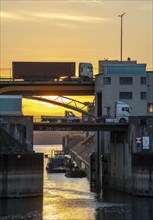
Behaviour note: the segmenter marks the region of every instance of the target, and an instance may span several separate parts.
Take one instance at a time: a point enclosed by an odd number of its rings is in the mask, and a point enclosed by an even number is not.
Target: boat
[[[64,153],[63,151],[52,151],[51,153],[51,157],[48,157],[48,161],[47,164],[46,169],[48,173],[65,173],[66,171],[66,167],[68,158]]]
[[[81,169],[77,166],[71,169],[66,170],[65,176],[71,178],[81,178],[86,177],[86,173],[85,170]]]

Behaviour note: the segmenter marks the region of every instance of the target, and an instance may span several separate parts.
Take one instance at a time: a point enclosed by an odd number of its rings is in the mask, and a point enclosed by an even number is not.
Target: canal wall
[[[8,198],[21,197],[38,196],[42,196],[43,194],[43,154],[38,153],[36,154],[32,153],[34,154],[0,154],[0,198]]]
[[[105,187],[130,193],[135,195],[148,196],[153,196],[153,116],[145,117],[130,117],[129,126],[127,132],[102,132],[99,135],[99,146],[97,146],[98,150],[98,161],[99,171],[98,169],[100,186],[101,189]]]
[[[43,196],[43,160],[44,162],[43,154],[38,154],[33,152],[33,122],[32,117],[26,116],[28,117],[20,116],[0,116],[0,198],[9,198],[24,197]]]

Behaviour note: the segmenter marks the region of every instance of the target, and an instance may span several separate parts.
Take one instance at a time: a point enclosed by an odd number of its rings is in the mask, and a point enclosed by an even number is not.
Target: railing
[[[33,117],[33,123],[46,123],[46,124],[50,123],[50,122],[46,120],[47,121],[42,121],[41,116],[35,116],[37,117]],[[79,116],[81,117],[77,116],[80,120],[80,122],[75,122],[76,123],[83,123],[81,122],[86,123],[94,123],[93,119],[92,121],[90,120],[87,121],[83,120],[81,116]],[[58,124],[61,123],[62,123],[60,119],[55,122],[51,122],[54,123],[56,124],[57,122]],[[69,124],[72,123],[73,123],[73,120],[72,122],[66,121],[68,122],[64,122]],[[50,116],[53,117],[55,116]]]
[[[81,82],[80,78],[76,78],[75,80],[66,80],[66,81],[59,78],[60,79],[55,79],[51,78],[49,79],[43,78],[37,79],[39,78],[35,79],[30,78],[27,80],[21,79],[17,79],[10,77],[0,77],[0,82],[21,82],[30,83],[39,82],[43,82],[43,83],[45,82],[50,83],[48,82],[59,83],[63,83],[67,84],[68,83],[78,83],[82,82],[85,83],[89,83],[89,84],[94,82],[95,80],[95,78],[88,80],[84,81],[86,80],[82,80]]]

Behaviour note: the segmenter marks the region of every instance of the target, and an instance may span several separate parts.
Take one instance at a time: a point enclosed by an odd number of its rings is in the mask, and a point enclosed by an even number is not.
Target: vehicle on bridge
[[[12,62],[12,75],[13,79],[20,79],[26,81],[52,81],[50,80],[56,81],[60,80],[67,81],[83,80],[84,81],[93,79],[93,67],[91,63],[79,63],[78,73],[78,77],[75,71],[75,62],[19,62],[16,61]]]
[[[114,112],[114,116],[107,115],[100,117],[96,119],[97,122],[112,123],[127,123],[129,122],[129,118],[131,111],[131,107],[127,104],[123,102],[119,101],[116,101],[115,103]]]
[[[71,123],[74,122],[78,122],[76,123],[80,122],[80,118],[74,115],[75,114],[71,111],[65,111],[65,116],[41,116],[41,121],[43,122],[58,123],[63,123],[67,122],[65,123],[69,122]]]

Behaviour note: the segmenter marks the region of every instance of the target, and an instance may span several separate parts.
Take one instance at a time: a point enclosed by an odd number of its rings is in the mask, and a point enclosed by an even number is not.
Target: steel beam
[[[36,131],[114,131],[123,132],[127,131],[128,127],[128,124],[112,123],[107,123],[109,124],[103,123],[49,123],[35,122],[33,125],[33,130]]]

